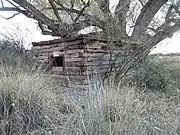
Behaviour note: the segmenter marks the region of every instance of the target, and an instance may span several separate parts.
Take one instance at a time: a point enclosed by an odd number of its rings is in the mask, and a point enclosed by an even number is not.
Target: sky
[[[30,48],[31,46],[31,42],[36,42],[53,39],[53,37],[52,36],[48,36],[42,35],[40,30],[38,29],[37,22],[32,19],[30,19],[21,14],[9,20],[4,19],[3,17],[7,17],[12,15],[12,13],[8,12],[0,12],[0,33],[6,33],[6,32],[10,33],[15,34],[21,38],[21,37],[24,38],[26,46],[26,48]],[[180,53],[180,33],[175,33],[173,37],[170,39],[165,40],[161,43],[156,46],[156,48],[151,52],[154,53]],[[112,3],[110,4],[116,4],[116,0],[112,0]],[[18,31],[17,29],[18,27]]]

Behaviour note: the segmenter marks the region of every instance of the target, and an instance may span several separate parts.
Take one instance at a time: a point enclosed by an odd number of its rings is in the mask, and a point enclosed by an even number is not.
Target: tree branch
[[[69,31],[68,27],[66,27],[68,24],[61,22],[55,23],[57,22],[49,18],[42,13],[28,2],[26,1],[28,0],[14,0],[12,1],[19,5],[25,9],[23,14],[28,17],[31,18],[35,19],[36,20],[42,24],[46,25],[54,34],[55,35],[65,37],[68,35]]]
[[[154,16],[158,11],[168,0],[148,0],[148,1],[142,9],[141,12],[136,21],[133,33],[132,32],[132,36],[136,39],[137,38],[143,38],[143,35],[146,35],[146,31],[149,25],[154,17]]]
[[[24,13],[25,11],[26,10],[21,10],[17,8],[13,7],[3,7],[5,8],[0,8],[0,11],[8,11],[17,12]]]
[[[115,9],[115,17],[117,21],[116,23],[119,27],[119,31],[121,34],[119,35],[127,35],[126,32],[126,24],[127,12],[129,11],[130,1],[128,0],[120,0],[118,4]]]
[[[146,42],[143,44],[148,45],[150,46],[148,46],[149,48],[150,49],[151,49],[160,42],[165,39],[169,37],[170,39],[176,31],[180,30],[180,19],[178,19],[177,18],[176,23],[175,25],[164,28],[163,31],[160,31],[158,32]]]
[[[142,0],[138,0],[140,3],[143,8],[144,6],[144,4]]]
[[[82,15],[83,13],[86,9],[86,8],[90,6],[90,0],[87,1],[89,2],[86,3],[82,0],[81,1],[83,2],[84,6],[80,11],[76,18],[75,17],[75,22],[77,22]]]
[[[110,13],[109,4],[110,4],[109,0],[94,0],[98,5],[100,9],[101,9],[104,14]]]
[[[1,5],[3,9],[4,7],[4,5],[3,0],[1,0]]]
[[[54,0],[48,0],[52,8],[54,13],[58,20],[58,21],[62,22],[62,21],[57,8],[54,2]]]
[[[162,31],[171,25],[169,24],[174,21],[175,20],[177,20],[170,17],[172,17],[172,11],[174,6],[172,4],[168,9],[165,17],[165,21],[162,25],[155,29],[156,28],[147,28],[149,29],[156,33],[160,32],[158,31]]]
[[[11,16],[6,18],[7,17],[2,17],[1,15],[1,17],[8,20],[11,19],[20,14],[19,12],[17,13],[16,13]]]

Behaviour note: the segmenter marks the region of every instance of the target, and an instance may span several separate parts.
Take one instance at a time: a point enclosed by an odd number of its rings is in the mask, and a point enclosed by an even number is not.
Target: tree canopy
[[[119,38],[127,38],[133,40],[147,41],[151,41],[151,45],[152,47],[158,43],[166,38],[171,36],[180,29],[180,0],[117,0],[117,5],[112,9],[110,8],[111,0],[0,0],[1,6],[0,11],[14,11],[17,13],[11,17],[13,17],[19,13],[23,14],[28,17],[37,20],[38,24],[42,31],[42,34],[63,37],[74,36],[81,30],[90,26],[94,26],[98,28],[107,35],[111,36],[115,36]],[[4,2],[9,3],[7,7]]]

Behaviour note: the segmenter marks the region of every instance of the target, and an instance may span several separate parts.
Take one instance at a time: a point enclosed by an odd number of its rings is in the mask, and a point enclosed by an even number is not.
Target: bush
[[[33,62],[32,55],[30,51],[26,50],[25,49],[21,43],[21,42],[13,40],[5,40],[5,39],[0,41],[0,65],[3,66],[8,67],[19,68],[28,70],[32,68]]]
[[[161,91],[165,91],[170,87],[171,87],[174,82],[173,78],[172,77],[172,71],[171,73],[168,67],[163,60],[156,58],[149,58],[151,59],[147,59],[143,65],[138,68],[132,78],[132,82],[135,82],[135,85],[141,87],[146,87],[148,89]]]

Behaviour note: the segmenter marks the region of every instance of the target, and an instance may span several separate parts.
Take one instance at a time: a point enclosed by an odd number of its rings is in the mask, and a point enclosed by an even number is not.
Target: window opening
[[[64,65],[64,57],[62,56],[55,56],[57,57],[53,57],[53,66],[58,67],[63,67]]]

